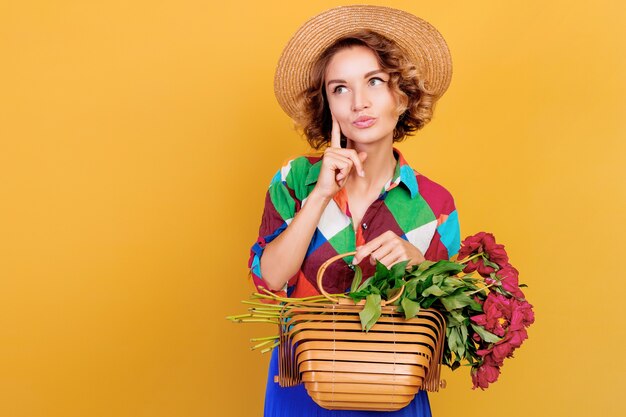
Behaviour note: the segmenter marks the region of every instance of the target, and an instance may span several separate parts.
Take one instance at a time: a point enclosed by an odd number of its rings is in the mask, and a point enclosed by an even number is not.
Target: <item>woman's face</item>
[[[393,141],[393,131],[397,123],[399,115],[397,111],[398,99],[389,87],[389,75],[382,70],[373,51],[364,46],[353,46],[339,51],[330,59],[325,71],[325,87],[331,113],[339,123],[342,133],[356,143],[367,144],[383,141]]]

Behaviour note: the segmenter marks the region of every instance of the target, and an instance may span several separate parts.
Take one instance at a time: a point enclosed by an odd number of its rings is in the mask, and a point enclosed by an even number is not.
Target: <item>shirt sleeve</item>
[[[271,291],[263,279],[260,267],[260,262],[265,246],[282,233],[291,222],[300,205],[293,190],[287,184],[286,177],[284,173],[285,169],[283,168],[276,173],[271,182],[268,190],[266,194],[265,203],[257,240],[251,248],[249,261],[248,265],[253,282],[259,292],[265,289],[285,298],[287,285],[281,290],[277,291]]]
[[[447,201],[438,217],[438,224],[434,235],[428,249],[425,254],[425,259],[436,261],[436,260],[449,259],[457,255],[460,248],[460,226],[457,211],[452,197]]]

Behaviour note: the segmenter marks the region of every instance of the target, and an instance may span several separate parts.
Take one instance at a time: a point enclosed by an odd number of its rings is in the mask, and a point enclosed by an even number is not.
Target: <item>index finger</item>
[[[341,148],[341,132],[339,124],[333,116],[332,119],[331,141],[331,142],[330,146],[333,147],[337,148]]]
[[[375,238],[361,246],[357,248],[356,253],[353,258],[353,264],[358,264],[375,250],[381,247],[386,238],[384,234]]]

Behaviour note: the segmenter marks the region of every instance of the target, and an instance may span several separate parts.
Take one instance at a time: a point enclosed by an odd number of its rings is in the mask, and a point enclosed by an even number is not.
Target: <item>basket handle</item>
[[[356,254],[356,251],[352,251],[345,253],[337,255],[332,257],[322,264],[319,269],[317,275],[317,285],[320,290],[321,294],[329,300],[335,303],[341,302],[336,298],[334,298],[324,290],[322,283],[323,274],[329,265],[339,259]],[[391,304],[400,298],[404,290],[405,286],[403,285],[397,293],[391,299],[387,300],[381,300],[381,305],[384,306],[388,304]]]

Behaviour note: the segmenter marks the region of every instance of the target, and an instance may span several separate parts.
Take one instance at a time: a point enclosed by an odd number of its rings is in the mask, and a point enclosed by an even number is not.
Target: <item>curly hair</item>
[[[436,101],[436,97],[426,88],[415,65],[408,61],[404,54],[395,42],[373,31],[367,30],[361,30],[339,39],[323,52],[312,67],[310,78],[310,87],[301,93],[299,100],[299,106],[300,111],[296,119],[311,147],[318,150],[329,144],[332,127],[332,119],[324,85],[324,76],[327,65],[335,54],[342,49],[357,46],[365,46],[373,51],[382,70],[390,75],[389,86],[394,94],[399,98],[399,106],[398,110],[399,118],[393,133],[393,142],[400,142],[428,123],[431,119]]]

